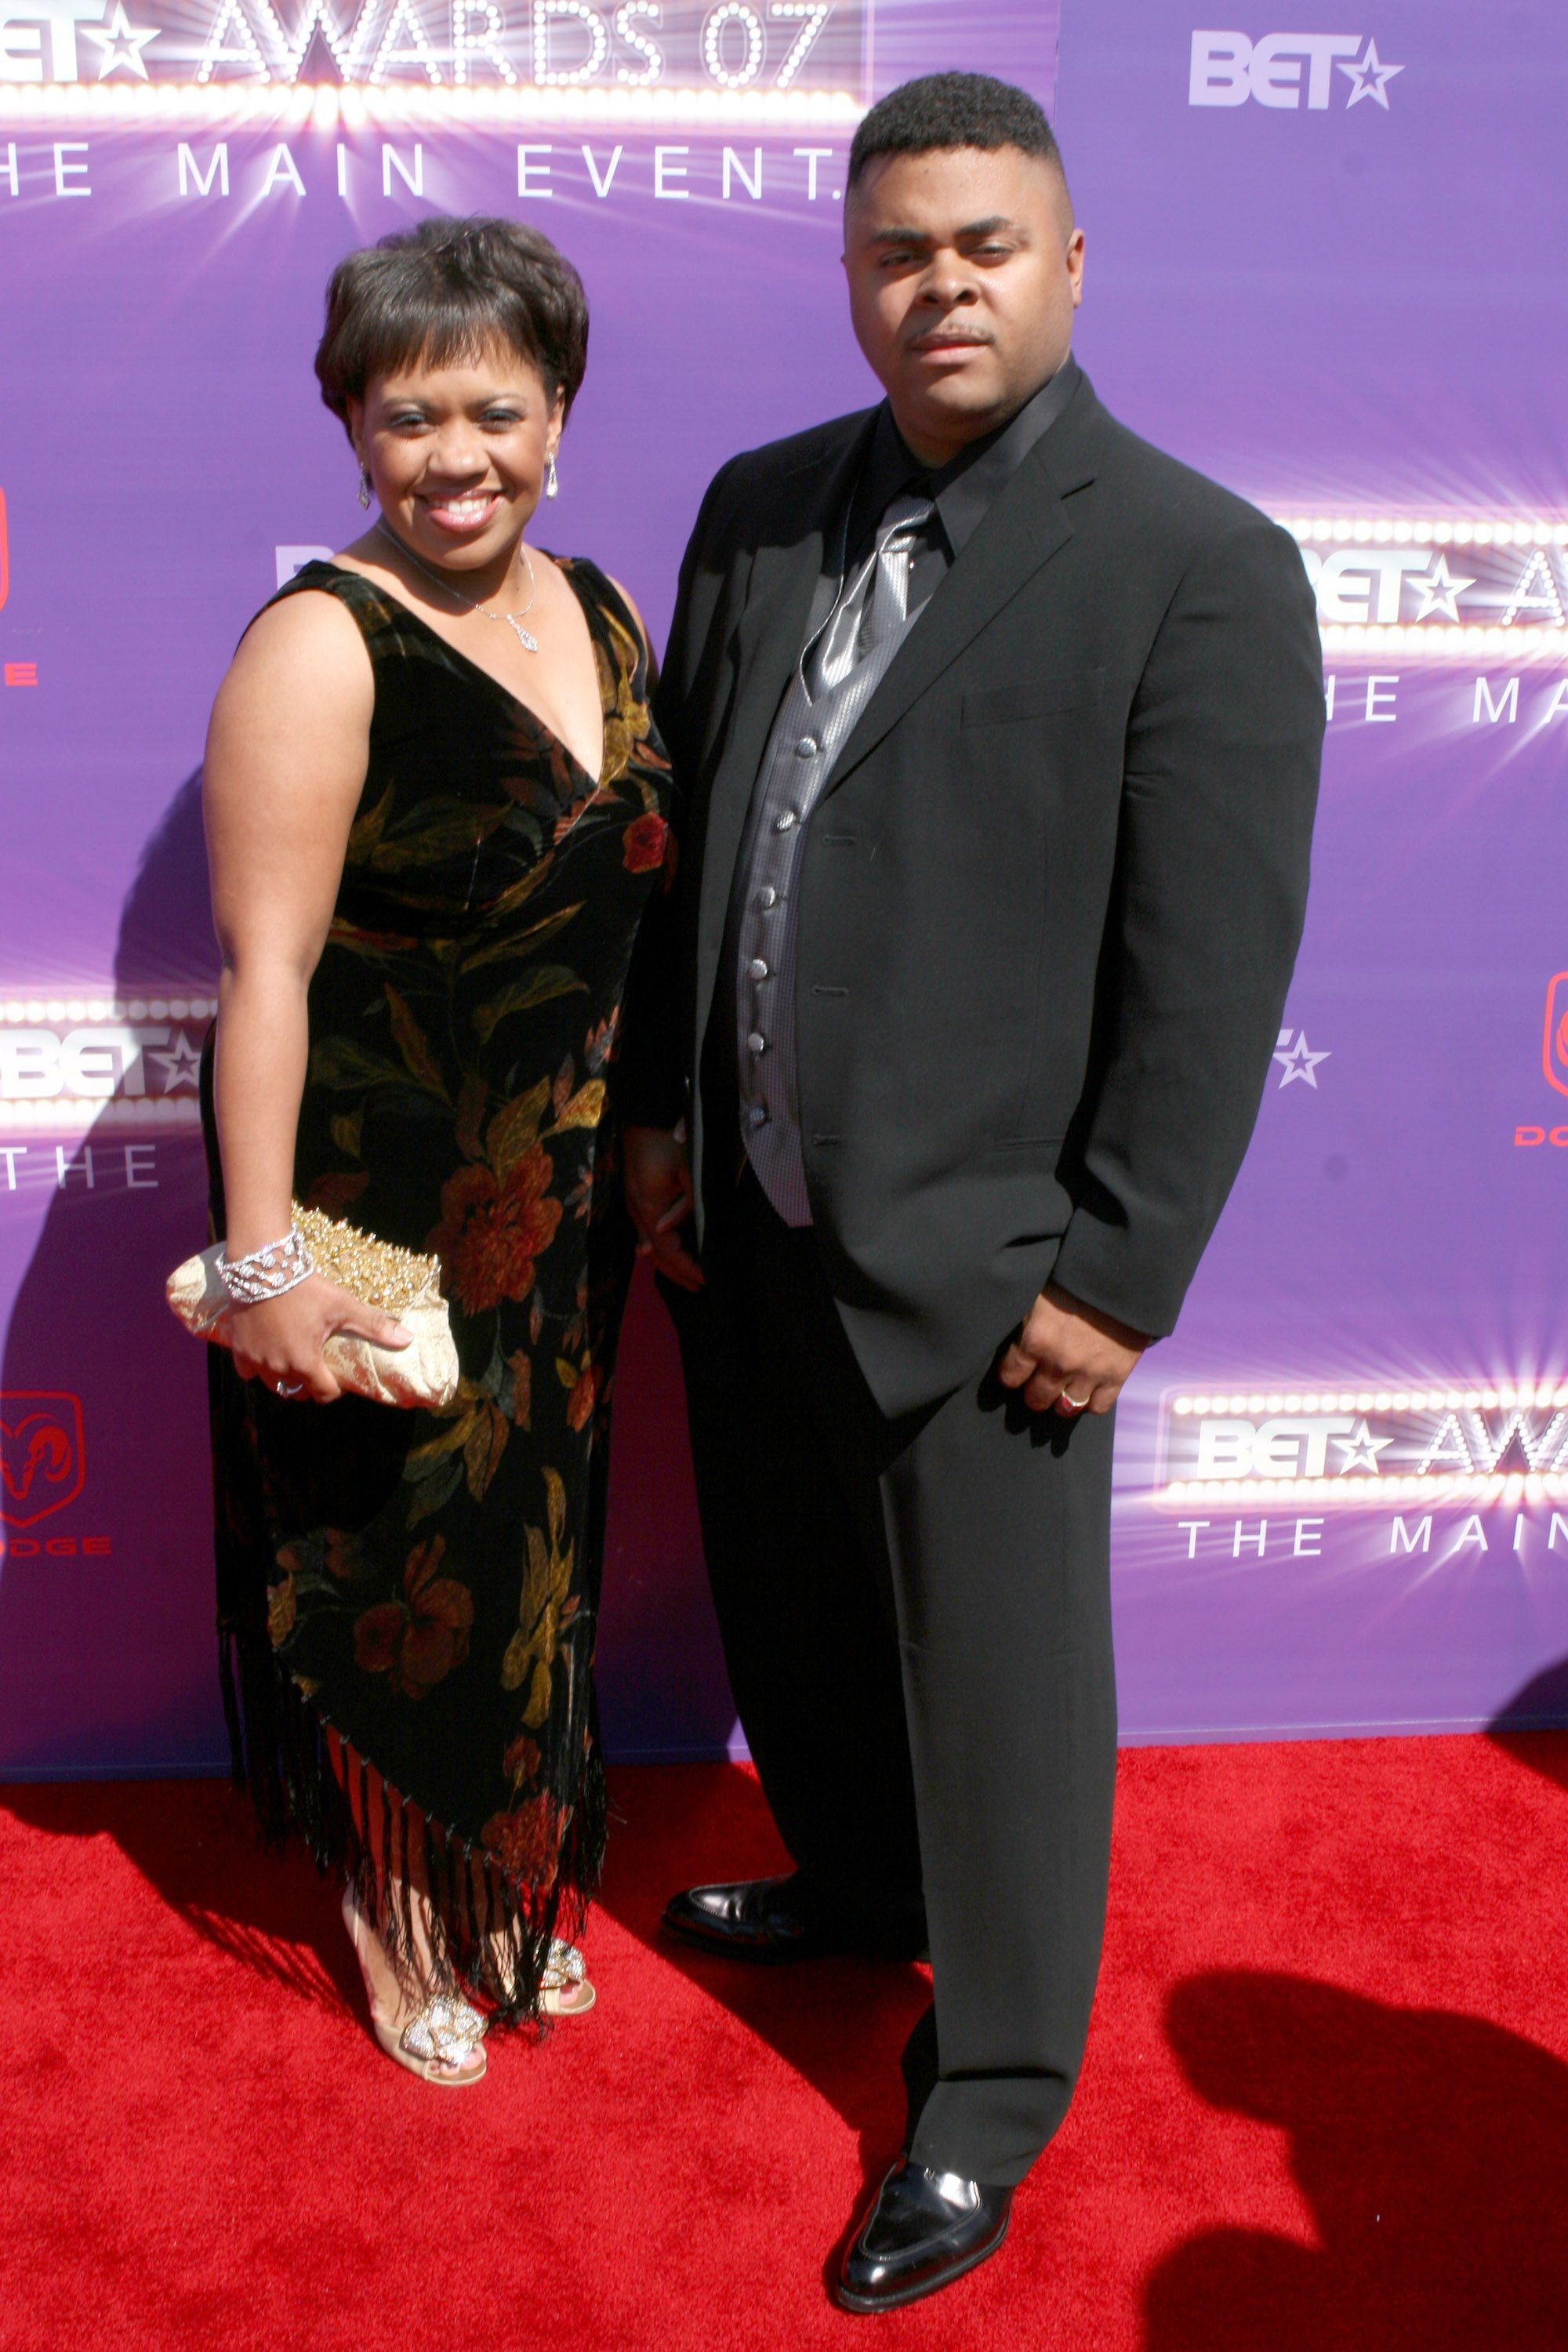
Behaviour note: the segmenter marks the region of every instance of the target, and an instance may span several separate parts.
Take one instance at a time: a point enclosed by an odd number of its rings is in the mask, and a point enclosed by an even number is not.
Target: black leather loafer
[[[776,1963],[821,1957],[842,1948],[823,1927],[801,1895],[795,1873],[785,1876],[699,1886],[676,1895],[667,1906],[661,1919],[666,1930],[684,1941],[711,1952],[760,1963]]]
[[[906,2158],[887,2175],[868,2216],[842,2260],[837,2299],[850,2313],[869,2314],[894,2308],[935,2293],[982,2263],[1000,2246],[1007,2232],[1014,2191],[913,2165]]]
[[[763,1964],[850,1954],[905,1961],[925,1957],[926,1927],[921,1897],[872,1886],[827,1892],[799,1870],[788,1875],[699,1886],[675,1895],[663,1912],[663,1926],[673,1936],[709,1951]]]

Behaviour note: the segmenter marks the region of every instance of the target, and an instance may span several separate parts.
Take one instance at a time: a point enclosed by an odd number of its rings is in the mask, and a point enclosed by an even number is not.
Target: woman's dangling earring
[[[558,495],[559,486],[554,448],[551,447],[547,452],[547,477],[545,493],[546,499],[552,499]]]
[[[367,466],[362,462],[359,474],[358,501],[362,508],[368,509],[372,499],[372,487],[371,477]]]

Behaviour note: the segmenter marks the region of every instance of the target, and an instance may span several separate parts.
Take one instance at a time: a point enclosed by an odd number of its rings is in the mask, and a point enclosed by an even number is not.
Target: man
[[[1005,2235],[1013,2190],[1063,2118],[1082,2054],[1102,1930],[1116,1740],[1108,1573],[1112,1407],[1145,1345],[1170,1328],[1249,1139],[1300,935],[1324,709],[1312,602],[1294,544],[1250,507],[1136,439],[1104,411],[1068,352],[1084,257],[1054,138],[1032,99],[987,77],[945,74],[904,86],[870,110],[853,142],[844,221],[851,320],[886,403],[731,461],[709,488],[685,562],[658,709],[679,788],[678,877],[642,941],[627,1002],[622,1075],[629,1202],[679,1323],[705,1545],[739,1714],[795,1874],[689,1891],[665,1915],[673,1933],[736,1959],[782,1960],[847,1948],[931,1956],[934,2001],[907,2049],[908,2137],[844,2259],[840,2301],[870,2312],[928,2294],[987,2256]]]

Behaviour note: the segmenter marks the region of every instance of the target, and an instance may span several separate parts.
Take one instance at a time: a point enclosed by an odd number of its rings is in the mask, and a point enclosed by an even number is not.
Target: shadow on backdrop
[[[215,1769],[226,1756],[216,1686],[204,1370],[198,1349],[177,1328],[162,1298],[167,1271],[205,1238],[199,1134],[184,1108],[195,1104],[194,1073],[182,1056],[205,1026],[205,1013],[174,1021],[171,1011],[211,999],[216,976],[196,772],[180,785],[147,845],[120,917],[111,984],[133,1025],[152,1016],[181,1054],[160,1065],[151,1041],[143,1047],[141,1103],[127,1099],[125,1076],[87,1131],[29,1132],[17,1180],[48,1204],[10,1314],[0,1375],[14,1431],[34,1396],[62,1396],[79,1404],[79,1491],[22,1528],[11,1524],[0,1589],[0,1769],[29,1773]],[[37,1495],[7,1493],[8,1516],[37,1509]],[[12,1483],[27,1474],[12,1454]]]
[[[167,1272],[205,1239],[205,1181],[198,1129],[165,1112],[196,1105],[194,1062],[164,1073],[151,1045],[143,1055],[144,1108],[162,1117],[128,1124],[123,1082],[87,1133],[35,1134],[18,1162],[21,1182],[48,1191],[48,1206],[8,1322],[0,1380],[13,1429],[34,1396],[79,1402],[80,1493],[42,1518],[13,1529],[0,1579],[0,1772],[27,1775],[220,1770],[227,1767],[215,1666],[208,1465],[203,1352],[175,1324],[162,1298]],[[645,1277],[636,1284],[622,1349],[599,1671],[606,1743],[612,1754],[632,1757],[722,1757],[734,1719],[702,1565],[674,1338]],[[113,962],[114,996],[162,1018],[172,1003],[205,1008],[178,1025],[186,1045],[199,1041],[217,983],[197,772],[183,782],[149,841],[121,912]]]
[[[1180,1984],[1167,2006],[1167,2037],[1190,2084],[1206,2102],[1265,2126],[1256,2147],[1258,2169],[1273,2179],[1279,2164],[1273,2134],[1285,2134],[1289,2168],[1310,2210],[1311,2239],[1243,2228],[1215,2229],[1186,2242],[1156,2267],[1144,2288],[1144,2352],[1464,2352],[1490,2346],[1526,2352],[1562,2352],[1568,2326],[1568,2067],[1539,2046],[1480,2019],[1442,2011],[1396,2008],[1328,1985],[1282,1974],[1215,1971]]]

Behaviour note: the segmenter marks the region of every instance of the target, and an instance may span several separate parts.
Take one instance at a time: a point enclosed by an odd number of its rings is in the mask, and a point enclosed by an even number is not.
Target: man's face
[[[1081,297],[1083,235],[1073,226],[1066,184],[1056,166],[1010,146],[993,151],[961,148],[874,158],[846,204],[844,258],[854,331],[868,362],[887,391],[896,422],[914,454],[928,465],[941,464],[1005,419],[1061,366],[1068,353],[1073,313]]]

